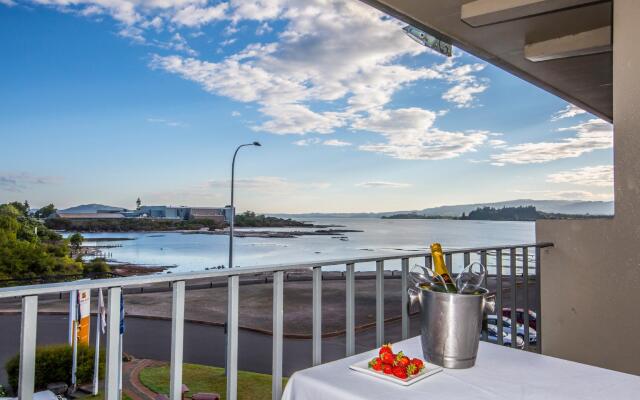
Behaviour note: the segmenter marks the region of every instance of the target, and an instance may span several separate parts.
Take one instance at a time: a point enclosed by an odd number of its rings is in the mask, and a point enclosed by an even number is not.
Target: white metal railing
[[[401,323],[403,340],[409,337],[409,319],[407,287],[410,259],[423,257],[425,264],[431,264],[430,252],[410,252],[360,258],[342,259],[209,271],[90,280],[4,288],[0,288],[0,298],[22,297],[22,317],[20,351],[20,365],[18,395],[20,399],[31,399],[34,392],[35,370],[36,334],[38,307],[38,297],[46,294],[71,292],[75,290],[108,289],[108,324],[106,352],[105,400],[115,400],[119,399],[119,356],[120,337],[119,328],[122,288],[163,282],[172,284],[172,319],[170,381],[170,400],[181,400],[184,328],[185,282],[205,278],[226,277],[228,290],[227,339],[226,367],[227,375],[227,400],[237,400],[239,293],[240,276],[267,273],[273,273],[273,326],[272,399],[280,399],[282,391],[283,359],[283,292],[285,271],[304,269],[312,269],[312,364],[317,365],[322,362],[322,321],[321,317],[322,267],[341,265],[346,265],[345,283],[346,287],[346,356],[354,355],[355,349],[355,264],[375,262],[376,296],[376,345],[384,344],[384,273],[385,261],[401,259],[402,299]],[[444,253],[448,264],[453,267],[454,255],[462,255],[464,265],[469,264],[473,255],[486,265],[489,253],[495,259],[496,297],[496,309],[502,310],[503,259],[507,251],[509,258],[509,280],[511,287],[510,303],[512,310],[516,309],[517,276],[522,276],[525,294],[525,348],[529,343],[529,299],[528,286],[530,248],[535,249],[534,270],[539,291],[540,261],[540,248],[551,246],[550,243],[529,244],[448,250]],[[538,348],[541,338],[541,320],[538,294],[536,303]],[[502,345],[502,319],[498,318],[498,343]],[[516,322],[511,325],[512,337],[516,337]],[[518,263],[522,266],[518,274]]]

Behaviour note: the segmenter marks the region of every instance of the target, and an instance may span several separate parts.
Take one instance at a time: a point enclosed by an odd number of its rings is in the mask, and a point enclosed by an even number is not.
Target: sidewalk
[[[144,359],[135,359],[131,361],[123,363],[123,392],[133,400],[155,400],[157,394],[145,387],[141,382],[139,378],[139,374],[144,368],[162,365],[165,363],[159,361]]]

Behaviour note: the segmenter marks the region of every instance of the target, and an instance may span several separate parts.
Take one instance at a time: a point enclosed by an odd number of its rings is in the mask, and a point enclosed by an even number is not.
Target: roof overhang
[[[439,38],[450,41],[455,46],[558,96],[610,122],[613,118],[612,67],[611,41],[612,1],[594,0],[432,0],[426,1],[404,0],[360,0],[382,11]]]

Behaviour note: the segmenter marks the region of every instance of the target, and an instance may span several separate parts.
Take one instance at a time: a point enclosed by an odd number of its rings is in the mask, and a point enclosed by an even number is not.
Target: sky
[[[133,208],[138,197],[147,205],[222,206],[228,204],[231,157],[237,145],[258,140],[263,146],[242,148],[236,163],[236,205],[239,210],[278,213],[412,210],[441,205],[499,201],[519,198],[589,200],[613,200],[612,126],[548,93],[456,48],[449,59],[416,43],[402,31],[403,24],[356,0],[0,0],[0,202],[28,200],[33,207],[54,203],[59,209],[88,202]]]

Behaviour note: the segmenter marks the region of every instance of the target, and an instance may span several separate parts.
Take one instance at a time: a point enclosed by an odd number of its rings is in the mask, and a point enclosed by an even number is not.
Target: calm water
[[[345,234],[349,240],[344,241],[327,236],[303,236],[296,238],[235,238],[235,263],[237,267],[341,258],[351,258],[410,251],[425,251],[429,243],[437,241],[450,248],[473,247],[512,244],[531,243],[535,241],[535,225],[531,222],[463,221],[447,220],[393,220],[344,218],[340,219],[318,218],[313,223],[342,225],[349,229],[362,230],[363,232]],[[157,233],[101,233],[85,234],[87,245],[94,245],[89,238],[100,237],[124,237],[136,239],[102,243],[121,247],[105,249],[115,261],[149,265],[175,266],[174,272],[191,271],[228,264],[228,236],[161,232]],[[358,269],[369,269],[374,266],[358,264]],[[399,262],[385,265],[389,268],[399,267]]]

